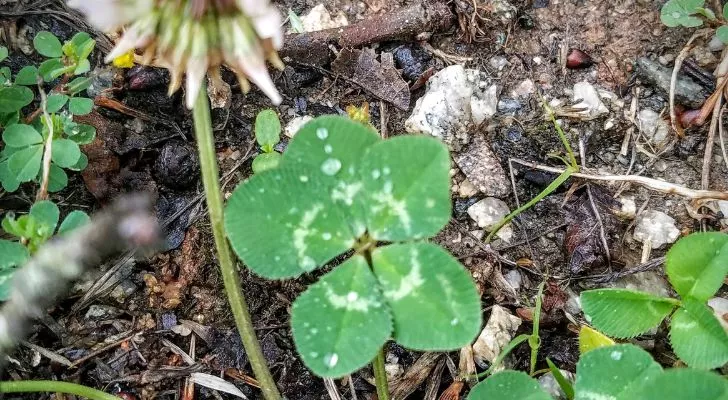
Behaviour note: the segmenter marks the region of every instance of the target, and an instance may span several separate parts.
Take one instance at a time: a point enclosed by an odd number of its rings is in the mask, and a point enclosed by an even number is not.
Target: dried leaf
[[[193,383],[215,390],[227,393],[243,399],[248,399],[240,389],[239,389],[233,384],[224,380],[224,379],[211,375],[203,373],[191,373],[190,379]]]

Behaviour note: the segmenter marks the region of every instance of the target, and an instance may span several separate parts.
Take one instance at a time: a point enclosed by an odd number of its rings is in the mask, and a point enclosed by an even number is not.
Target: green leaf
[[[718,27],[716,31],[715,36],[724,44],[728,44],[728,26],[723,25],[719,27]]]
[[[291,30],[295,33],[303,33],[304,29],[302,21],[298,16],[293,10],[289,8],[288,13],[288,18],[291,25]]]
[[[88,165],[88,157],[83,153],[81,153],[77,163],[72,166],[67,168],[73,171],[81,171],[85,169]]]
[[[702,21],[700,18],[693,16],[697,11],[697,9],[703,7],[704,3],[704,0],[670,0],[661,8],[661,20],[666,26],[671,27],[681,26],[688,27],[696,27],[702,25]]]
[[[402,345],[411,349],[428,351],[457,349],[470,343],[479,333],[482,320],[480,309],[480,297],[470,275],[459,262],[437,244],[423,243],[395,244],[375,249],[372,254],[373,269],[381,286],[384,297],[391,308],[394,321],[394,339]]]
[[[7,87],[0,87],[0,113],[12,113],[18,111],[32,102],[34,97],[33,93],[29,88],[20,86],[11,86]]]
[[[79,49],[83,47],[89,40],[92,40],[89,34],[85,32],[78,32],[72,37],[70,41],[66,42],[71,45],[71,47],[75,49]]]
[[[15,78],[15,84],[20,85],[37,85],[37,80],[39,75],[38,70],[35,66],[25,66],[18,72]]]
[[[23,148],[32,145],[42,143],[43,139],[40,133],[37,132],[32,126],[24,124],[15,124],[6,128],[2,135],[3,140],[7,146],[18,148]]]
[[[69,139],[56,139],[52,141],[51,156],[52,161],[60,167],[65,168],[74,166],[80,158],[81,152],[78,144]]]
[[[722,11],[723,18],[726,20],[728,20],[728,3],[727,3],[725,4],[724,5]]]
[[[522,372],[512,371],[504,371],[495,374],[474,387],[468,396],[467,400],[550,400],[552,399],[541,387],[537,381],[526,374]]]
[[[720,367],[728,362],[728,335],[709,308],[701,302],[691,299],[685,299],[680,308],[673,314],[670,330],[670,340],[675,354],[693,368],[708,369]]]
[[[375,278],[363,256],[356,255],[325,275],[297,298],[292,307],[291,322],[294,340],[299,354],[307,367],[317,375],[325,377],[340,377],[358,370],[370,362],[389,337],[392,330],[392,323],[389,311],[384,303]]]
[[[38,73],[43,77],[46,82],[48,82],[54,79],[53,73],[58,70],[64,68],[64,66],[60,59],[55,58],[49,59],[40,64],[38,69]]]
[[[616,344],[612,339],[592,328],[585,325],[580,328],[579,335],[579,345],[580,355],[600,347],[612,346]]]
[[[17,242],[0,239],[0,271],[13,267],[23,265],[27,260],[29,256],[27,249],[24,246]]]
[[[72,123],[68,123],[64,125],[64,131],[70,140],[72,140],[80,145],[84,145],[93,142],[96,136],[96,128],[92,125]]]
[[[7,67],[0,67],[0,85],[4,86],[8,85],[11,81],[12,73],[9,67],[5,66]]]
[[[644,389],[641,393],[640,400],[664,400],[668,399],[703,400],[724,400],[728,399],[728,382],[723,377],[711,372],[682,368],[680,369],[671,369],[658,376],[649,384]]]
[[[278,166],[282,157],[281,154],[274,151],[274,152],[260,154],[254,158],[252,165],[252,169],[254,173],[258,173],[274,168]]]
[[[0,270],[0,301],[4,301],[8,299],[11,293],[12,285],[12,278],[14,274],[16,269],[13,268],[5,270]]]
[[[349,229],[345,214],[324,194],[330,190],[326,180],[322,180],[305,169],[278,167],[255,175],[238,187],[229,199],[225,212],[225,226],[231,245],[239,257],[256,273],[269,279],[278,279],[292,277],[311,271],[348,249],[354,244],[355,237]]]
[[[86,224],[90,221],[90,217],[84,212],[79,210],[74,210],[68,214],[61,224],[58,230],[58,234],[61,235],[65,234]]]
[[[0,46],[0,62],[1,62],[7,58],[9,54],[7,47],[4,46]]]
[[[711,10],[706,8],[700,7],[699,7],[695,9],[695,14],[697,14],[703,16],[707,19],[713,22],[716,18],[715,13]]]
[[[5,128],[11,125],[15,124],[19,122],[19,118],[20,116],[18,111],[14,112],[8,113],[0,113],[0,127],[5,127]]]
[[[15,152],[8,160],[8,165],[10,172],[14,174],[19,182],[28,182],[36,177],[40,168],[41,161],[43,150],[43,145],[39,144],[37,145],[33,145]]]
[[[15,175],[10,171],[7,160],[0,162],[0,183],[5,191],[9,192],[13,192],[17,190],[20,184]]]
[[[67,84],[67,89],[70,94],[74,95],[86,89],[90,86],[92,82],[92,78],[84,77],[77,77]]]
[[[66,173],[63,169],[52,163],[50,169],[49,173],[49,177],[48,192],[54,193],[64,189],[68,184],[68,177]]]
[[[666,256],[666,271],[670,282],[681,297],[691,297],[701,301],[705,301],[714,295],[723,283],[724,279],[728,273],[728,234],[713,232],[704,232],[702,233],[695,233],[681,239],[671,247]]]
[[[273,147],[280,141],[281,126],[278,116],[274,110],[268,109],[259,112],[256,117],[255,124],[255,136],[258,143],[266,152],[271,152]]]
[[[369,234],[375,239],[385,241],[398,241],[431,237],[438,233],[448,222],[451,215],[450,182],[449,172],[450,158],[446,147],[438,139],[422,136],[399,136],[376,144],[370,147],[365,154],[361,166],[361,173],[364,184],[362,196],[365,200],[365,210]]]
[[[33,41],[34,46],[37,51],[42,55],[47,57],[54,58],[60,57],[63,55],[61,42],[59,40],[53,33],[46,31],[40,31],[35,37]]]
[[[620,400],[631,400],[641,398],[635,395],[645,384],[649,383],[662,373],[662,369],[659,364],[654,361],[649,353],[638,347],[630,344],[623,344],[614,346],[598,348],[583,355],[577,365],[577,375],[575,385],[575,400],[607,399]]]
[[[89,55],[90,55],[94,48],[95,47],[96,41],[92,39],[88,39],[79,46],[77,47],[77,51],[78,59],[81,60],[86,60]]]
[[[89,71],[90,71],[90,63],[88,59],[83,59],[79,61],[74,70],[74,74],[76,75],[80,75]]]
[[[55,113],[59,111],[66,103],[70,97],[64,94],[55,93],[48,96],[46,106],[48,113]]]
[[[364,210],[364,196],[362,196],[363,183],[359,173],[359,167],[364,150],[381,139],[375,132],[363,125],[344,117],[334,116],[325,116],[317,118],[303,126],[297,133],[290,143],[281,161],[281,166],[292,165],[306,165],[314,173],[334,178],[336,182],[330,192],[334,202],[342,207],[347,214],[349,224],[356,237],[362,235],[366,230]]]
[[[630,338],[643,333],[658,325],[673,309],[679,303],[673,299],[659,297],[646,293],[622,289],[596,289],[582,292],[580,298],[585,315],[589,317],[592,325],[600,331],[610,336],[621,338]]]
[[[52,201],[46,200],[35,202],[31,208],[29,214],[39,223],[49,228],[50,232],[54,232],[58,222],[60,213],[58,208]]]
[[[574,391],[573,386],[569,380],[564,376],[559,368],[548,358],[546,358],[547,364],[554,378],[568,399],[574,399]]]
[[[75,97],[70,100],[69,106],[69,110],[72,114],[77,115],[84,115],[89,114],[92,110],[94,103],[92,99],[81,97]]]

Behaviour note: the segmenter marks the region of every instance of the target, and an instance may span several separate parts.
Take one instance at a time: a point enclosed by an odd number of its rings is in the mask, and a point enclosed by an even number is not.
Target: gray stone
[[[492,363],[506,345],[511,341],[522,322],[521,319],[511,314],[504,308],[498,305],[494,305],[487,323],[476,340],[472,347],[475,361],[482,367],[488,362]]]
[[[547,392],[551,397],[558,399],[567,399],[566,395],[561,388],[553,374],[551,372],[547,372],[538,379],[539,384],[543,390]],[[573,383],[574,381],[574,374],[568,371],[563,370],[559,370],[564,377],[568,380]]]
[[[666,99],[669,92],[672,72],[672,68],[665,67],[654,61],[644,57],[638,59],[635,66],[636,74],[640,80],[658,90]],[[675,95],[676,102],[687,106],[691,108],[697,108],[701,106],[710,94],[707,90],[690,78],[682,74],[678,74]]]
[[[488,197],[470,206],[467,211],[469,216],[482,228],[490,232],[504,217],[510,213],[509,208],[506,203],[499,199],[492,197]],[[507,224],[500,229],[497,236],[508,242],[512,239],[513,233],[511,226]]]
[[[670,136],[670,125],[663,119],[662,119],[658,113],[650,109],[641,109],[637,116],[640,131],[658,148],[664,147],[667,143]]]
[[[502,198],[507,196],[510,192],[510,187],[509,182],[499,160],[493,152],[485,139],[479,136],[475,136],[471,144],[461,152],[454,155],[454,161],[472,184],[482,193],[487,196]]]

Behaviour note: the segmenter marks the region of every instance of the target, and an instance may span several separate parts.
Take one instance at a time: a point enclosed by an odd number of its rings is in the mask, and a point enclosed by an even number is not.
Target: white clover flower
[[[267,0],[69,0],[69,5],[83,12],[94,26],[105,31],[125,28],[122,37],[106,58],[107,63],[133,49],[142,50],[144,63],[153,62],[170,70],[171,78],[169,93],[173,93],[180,88],[182,76],[186,72],[186,105],[191,109],[199,93],[205,75],[209,72],[212,79],[220,79],[219,65],[225,65],[235,73],[244,93],[250,89],[248,79],[256,85],[276,104],[281,103],[281,98],[268,73],[265,63],[266,59],[279,69],[283,66],[276,52],[282,45],[281,16]]]

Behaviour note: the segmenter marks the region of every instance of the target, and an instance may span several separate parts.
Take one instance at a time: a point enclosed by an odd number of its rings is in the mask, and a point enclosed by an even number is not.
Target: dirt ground
[[[224,375],[252,399],[262,398],[247,378],[253,375],[236,336],[217,269],[197,171],[191,119],[180,93],[166,97],[167,73],[146,66],[121,71],[102,65],[104,42],[93,58],[99,82],[114,86],[111,98],[142,114],[134,115],[97,104],[96,111],[86,118],[98,128],[99,140],[83,150],[90,156],[88,170],[71,176],[68,188],[52,197],[64,209],[96,210],[121,193],[140,190],[155,193],[159,218],[166,226],[168,250],[152,256],[123,257],[88,276],[34,328],[28,343],[18,349],[5,375],[11,378],[68,380],[133,395],[140,399],[178,399],[190,371]],[[370,45],[377,53],[410,50],[411,58],[395,56],[396,66],[410,86],[429,69],[440,70],[458,57],[467,57],[465,67],[481,70],[497,85],[500,104],[495,115],[469,133],[486,139],[516,191],[502,198],[512,210],[538,194],[556,175],[508,163],[512,157],[547,166],[563,166],[553,155],[565,153],[552,124],[546,120],[537,91],[522,91],[531,84],[547,100],[571,101],[574,84],[583,80],[608,93],[607,112],[592,120],[558,117],[585,172],[618,175],[635,173],[696,189],[701,188],[707,127],[691,127],[679,138],[673,133],[657,150],[636,130],[625,154],[620,154],[625,133],[634,125],[630,120],[630,105],[651,109],[669,119],[666,93],[638,78],[634,65],[639,57],[669,67],[692,33],[691,29],[666,29],[659,21],[660,0],[513,0],[516,12],[504,22],[488,6],[503,1],[454,0],[447,5],[461,17],[450,30],[429,34],[426,43],[411,39]],[[579,354],[575,326],[584,319],[574,301],[582,289],[621,284],[668,291],[659,261],[645,274],[620,274],[639,265],[643,246],[632,238],[634,219],[616,214],[625,196],[634,199],[637,213],[653,208],[673,217],[680,232],[725,229],[719,209],[710,203],[700,210],[688,199],[635,186],[573,179],[513,221],[514,238],[484,246],[477,224],[467,215],[467,208],[485,196],[461,190],[465,174],[453,165],[453,220],[436,239],[469,268],[482,292],[485,321],[495,303],[524,319],[518,333],[531,331],[530,317],[537,285],[547,279],[539,363],[547,357],[566,370],[573,371]],[[287,281],[266,281],[242,269],[241,278],[263,348],[281,392],[290,400],[329,399],[323,381],[309,373],[297,357],[289,329],[289,308],[296,296],[323,272]],[[426,88],[413,89],[408,110],[397,109],[348,79],[337,79],[329,65],[312,69],[299,61],[272,75],[285,100],[277,109],[284,125],[298,115],[342,114],[347,106],[368,103],[373,124],[390,136],[405,133],[404,123]],[[232,74],[224,76],[233,88],[229,107],[212,111],[225,194],[251,173],[251,156],[257,152],[251,130],[256,113],[272,104],[257,90],[242,96]],[[0,41],[10,44],[12,69],[40,59],[22,52],[38,30],[47,29],[66,39],[84,27],[76,16],[56,14],[60,6],[52,1],[0,1]],[[386,355],[397,385],[409,389],[411,399],[438,399],[461,371],[458,352],[441,355],[426,365],[414,364],[422,355],[391,344]],[[351,23],[389,14],[411,3],[376,0],[276,0],[278,9],[304,15],[321,2],[333,14],[342,11]],[[375,397],[371,371],[364,370],[336,383],[343,399]],[[638,339],[664,365],[676,363],[663,330]],[[710,164],[709,190],[728,190],[726,163],[716,142]],[[712,53],[699,41],[688,60],[699,70],[711,74],[720,59],[720,51]],[[33,199],[32,189],[0,194],[0,211],[26,210]],[[593,58],[593,65],[580,69],[564,68],[559,55],[578,48]],[[529,350],[523,345],[508,361],[513,368],[527,369]],[[198,387],[195,399],[233,398]],[[178,352],[192,350],[196,363],[187,366]],[[47,357],[56,353],[75,363],[71,368]],[[8,399],[62,398],[57,396],[4,396]],[[665,247],[653,250],[651,260],[664,256]],[[473,18],[473,6],[480,6],[480,18]],[[603,229],[594,230],[599,218]],[[459,394],[465,399],[467,384]]]

